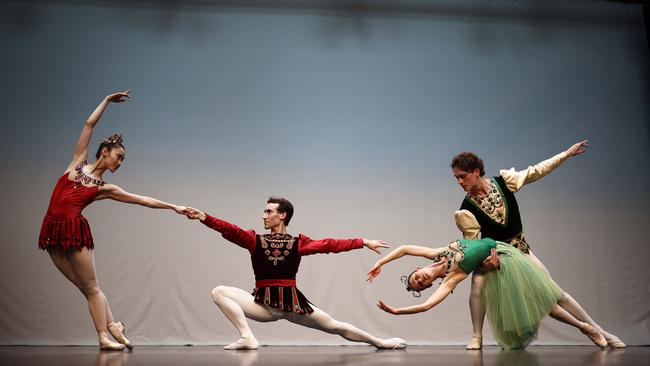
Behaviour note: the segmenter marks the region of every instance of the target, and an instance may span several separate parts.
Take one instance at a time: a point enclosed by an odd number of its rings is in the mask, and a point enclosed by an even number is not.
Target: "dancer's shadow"
[[[345,353],[339,356],[339,358],[336,363],[348,365],[375,365],[380,363],[385,364],[405,364],[407,355],[405,349],[399,350],[392,350],[376,349],[361,353]]]
[[[468,350],[467,353],[472,362],[471,365],[474,366],[483,366],[483,354],[482,350]]]
[[[540,363],[537,355],[533,353],[529,352],[525,350],[510,350],[506,351],[502,351],[496,354],[496,358],[494,364],[496,366],[524,365],[529,366],[538,366]]]
[[[118,351],[104,351],[100,350],[98,354],[96,365],[99,366],[122,366],[124,362],[128,359],[128,352]]]
[[[618,359],[621,355],[625,353],[625,349],[619,349],[599,350],[601,349],[593,351],[584,357],[579,365],[584,366],[594,366],[612,364],[618,364]]]
[[[225,352],[229,355],[231,355],[236,359],[239,366],[250,366],[254,364],[257,360],[259,356],[258,351],[254,350],[241,350],[239,351],[231,351]]]

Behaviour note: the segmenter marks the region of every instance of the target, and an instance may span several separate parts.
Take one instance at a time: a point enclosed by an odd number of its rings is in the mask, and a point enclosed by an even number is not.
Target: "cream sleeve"
[[[478,239],[481,229],[480,225],[474,215],[470,211],[462,209],[464,210],[455,211],[455,221],[458,228],[463,234],[463,239]]]
[[[550,173],[565,161],[568,157],[567,152],[562,152],[556,155],[533,166],[530,166],[526,169],[521,171],[517,171],[513,168],[506,170],[501,170],[499,174],[503,177],[508,188],[512,192],[516,192],[521,189],[525,185],[534,182]]]

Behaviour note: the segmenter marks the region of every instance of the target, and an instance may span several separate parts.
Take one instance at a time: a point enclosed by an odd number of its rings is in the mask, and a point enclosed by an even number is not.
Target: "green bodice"
[[[459,240],[459,249],[464,253],[464,259],[457,265],[463,270],[469,274],[481,266],[483,262],[490,254],[492,248],[496,248],[496,243],[493,239],[487,238],[477,240],[467,240],[463,239]]]

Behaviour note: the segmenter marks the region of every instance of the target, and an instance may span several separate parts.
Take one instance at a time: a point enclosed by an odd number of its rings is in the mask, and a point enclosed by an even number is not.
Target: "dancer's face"
[[[109,151],[107,148],[102,151],[102,156],[106,165],[108,170],[113,173],[121,166],[124,160],[125,156],[125,152],[124,148],[120,147],[115,147]]]
[[[468,172],[456,167],[453,170],[453,174],[459,184],[465,192],[469,192],[476,189],[480,187],[481,183],[480,169],[475,169],[474,171]]]
[[[417,291],[422,291],[432,286],[433,282],[437,277],[435,275],[430,269],[429,267],[422,268],[418,267],[414,273],[410,276],[409,281],[409,286],[413,289]]]
[[[285,217],[286,217],[286,213],[280,213],[277,209],[279,205],[278,203],[268,203],[264,211],[263,220],[265,229],[271,229],[276,227],[282,224]]]

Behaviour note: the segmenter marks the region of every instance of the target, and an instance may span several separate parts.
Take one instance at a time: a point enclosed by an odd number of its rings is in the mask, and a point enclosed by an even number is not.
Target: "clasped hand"
[[[203,220],[205,217],[205,213],[197,209],[191,207],[187,207],[187,209],[185,213],[186,217],[191,220]]]

